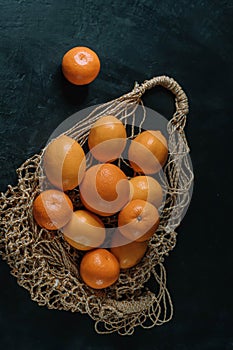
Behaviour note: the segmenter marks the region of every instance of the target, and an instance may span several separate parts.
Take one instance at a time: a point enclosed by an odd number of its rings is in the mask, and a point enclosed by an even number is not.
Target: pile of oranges
[[[159,172],[166,162],[168,154],[167,141],[160,131],[156,130],[143,131],[131,141],[128,150],[128,161],[134,172],[134,176],[130,178],[113,162],[119,158],[127,145],[127,136],[125,127],[122,122],[112,115],[107,115],[99,119],[90,130],[88,137],[88,144],[89,150],[97,163],[89,167],[86,166],[86,156],[83,149],[77,141],[65,135],[58,137],[49,144],[44,152],[43,166],[47,179],[51,184],[51,188],[40,193],[34,201],[33,206],[34,219],[38,225],[49,230],[61,230],[66,241],[76,249],[83,251],[83,255],[80,265],[80,275],[84,282],[91,288],[100,289],[110,286],[117,281],[121,269],[126,269],[135,266],[143,257],[147,249],[148,241],[157,229],[159,224],[159,215],[158,211],[163,199],[163,192],[161,186],[151,175]],[[73,204],[69,196],[69,190],[79,189],[82,208],[74,211]],[[117,223],[115,230],[109,230],[104,223],[104,217],[117,216]],[[106,249],[106,241],[110,243]]]

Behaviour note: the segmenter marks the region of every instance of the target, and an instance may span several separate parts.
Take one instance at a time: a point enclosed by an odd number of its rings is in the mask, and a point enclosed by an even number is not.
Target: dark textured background
[[[134,336],[123,338],[117,335],[99,336],[93,331],[93,323],[87,316],[48,310],[31,301],[28,292],[18,286],[5,262],[0,261],[0,344],[2,349],[48,350],[73,349],[103,350],[123,348],[165,350],[206,349],[227,350],[233,349],[232,318],[232,222],[230,188],[232,170],[231,155],[229,151],[232,134],[232,85],[230,80],[232,72],[232,1],[207,1],[167,0],[115,1],[111,6],[109,1],[41,0],[0,0],[0,190],[4,191],[8,183],[16,183],[15,169],[28,157],[42,148],[55,127],[72,113],[87,106],[107,101],[123,94],[132,88],[135,80],[142,81],[155,75],[166,74],[174,77],[184,88],[190,98],[190,110],[186,131],[195,173],[195,183],[193,199],[188,212],[179,229],[178,244],[166,262],[168,273],[168,283],[175,307],[174,319],[166,325],[150,330],[137,329]],[[81,45],[91,47],[99,54],[102,64],[100,76],[87,88],[79,89],[65,82],[60,70],[60,64],[63,54],[72,47]],[[173,111],[173,100],[170,94],[158,87],[144,97],[145,104],[169,118]]]

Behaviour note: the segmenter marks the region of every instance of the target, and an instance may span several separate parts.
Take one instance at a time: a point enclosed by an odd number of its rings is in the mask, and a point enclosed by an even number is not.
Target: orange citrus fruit
[[[73,205],[71,201],[67,195],[61,191],[50,189],[52,190],[47,190],[43,192],[34,200],[33,205],[33,214],[34,218],[38,225],[49,230],[56,230],[62,228],[70,219],[72,215],[73,211]]]
[[[100,289],[108,287],[117,281],[120,272],[120,268],[119,263],[115,256],[112,253],[105,249],[100,248],[87,252],[83,257],[80,266],[80,273],[81,277],[86,284],[92,288],[96,289]]]
[[[157,180],[150,176],[136,176],[132,178],[131,178],[129,182],[130,184],[130,200],[139,199],[141,199],[147,201],[151,203],[156,207],[159,208],[162,202],[163,198],[163,192],[162,188]]]
[[[64,226],[62,230],[64,237],[68,242],[71,245],[75,248],[81,250],[89,250],[95,248],[99,246],[104,242],[105,236],[105,228],[103,222],[97,216],[92,213],[85,210],[76,210],[73,214],[69,222]]]
[[[109,162],[113,161],[118,158],[119,158],[124,149],[126,145],[126,131],[124,126],[122,122],[115,117],[111,115],[107,115],[100,118],[92,127],[90,131],[88,139],[88,143],[90,151],[94,157],[98,160],[102,162]]]
[[[84,175],[86,167],[86,160],[84,152],[82,148],[77,141],[65,135],[62,135],[56,139],[51,142],[47,147],[44,154],[43,161],[43,166],[47,177],[51,184],[52,184],[58,188],[65,191],[73,189],[80,183]]]
[[[120,212],[118,218],[118,226],[120,233],[127,238],[132,241],[142,242],[149,239],[154,233],[158,227],[159,223],[159,216],[158,211],[155,206],[150,203],[140,199],[136,199],[129,202]]]
[[[128,158],[133,169],[137,172],[146,174],[150,174],[157,173],[163,167],[166,162],[168,155],[168,149],[167,142],[165,138],[160,131],[156,130],[149,130],[141,133],[133,140],[131,142],[128,153]]]
[[[81,244],[76,242],[76,241],[73,240],[64,235],[64,239],[69,243],[69,245],[78,250],[87,251],[92,249],[92,248]]]
[[[90,83],[96,78],[99,73],[100,69],[100,62],[99,58],[96,53],[92,50],[86,47],[74,47],[67,52],[63,57],[62,64],[62,70],[65,77],[68,81],[76,85],[85,85]]]
[[[132,241],[128,240],[127,239],[128,243],[125,242],[126,238],[122,236],[118,230],[114,233],[111,244],[111,253],[115,255],[119,262],[120,266],[121,269],[125,269],[130,268],[134,266],[140,262],[145,253],[147,249],[147,241],[141,242]]]
[[[117,212],[128,202],[130,189],[129,186],[129,182],[126,176],[122,170],[116,166],[107,162],[106,164],[101,164],[95,165],[89,168],[86,172],[83,180],[80,186],[80,197],[82,202],[87,209],[95,213],[103,216],[107,216],[112,215]]]

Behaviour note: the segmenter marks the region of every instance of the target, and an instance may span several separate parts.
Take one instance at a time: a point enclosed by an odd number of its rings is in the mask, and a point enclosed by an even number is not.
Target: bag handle
[[[176,110],[170,122],[178,131],[183,131],[186,121],[186,116],[189,111],[188,100],[187,96],[180,85],[172,78],[164,75],[162,76],[154,77],[150,80],[146,80],[140,85],[136,82],[133,90],[129,93],[123,96],[129,98],[135,98],[140,99],[143,94],[148,90],[152,89],[156,86],[161,86],[165,88],[173,93],[175,97],[175,104]]]

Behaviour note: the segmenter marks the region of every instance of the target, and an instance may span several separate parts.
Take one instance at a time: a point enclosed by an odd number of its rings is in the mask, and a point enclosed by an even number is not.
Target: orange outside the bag
[[[67,52],[63,57],[62,64],[62,70],[64,75],[67,80],[73,84],[78,85],[85,85],[90,83],[96,78],[99,73],[100,69],[100,62],[99,58],[95,52],[89,48],[85,47],[74,47]]]

